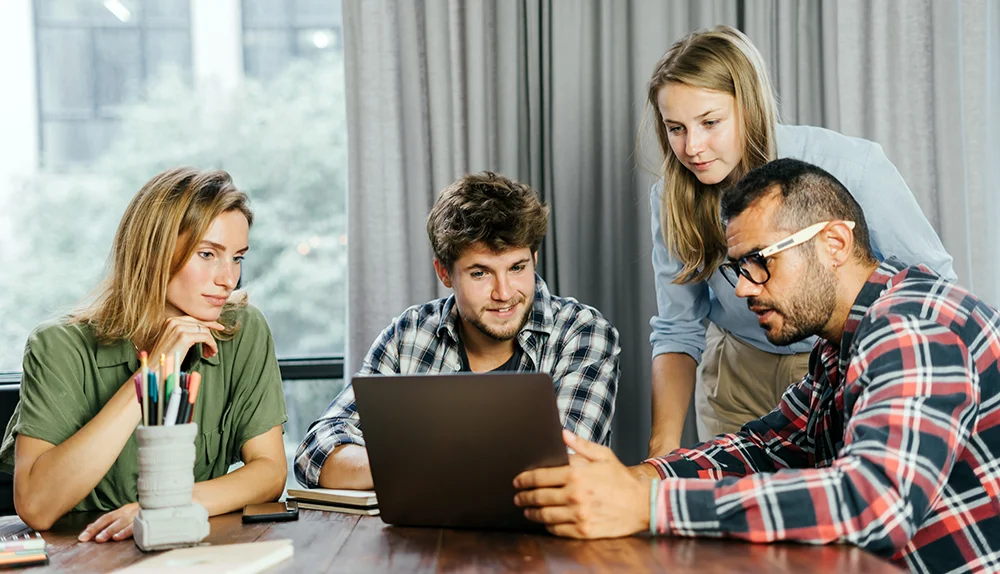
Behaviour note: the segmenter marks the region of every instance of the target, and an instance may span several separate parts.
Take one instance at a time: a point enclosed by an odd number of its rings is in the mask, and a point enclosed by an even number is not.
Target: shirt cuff
[[[685,466],[681,466],[680,472],[671,463],[677,463],[681,465],[685,464],[690,465],[690,462],[685,460],[681,455],[681,452],[687,452],[687,449],[682,448],[662,456],[649,458],[643,461],[643,464],[648,464],[654,468],[659,474],[661,479],[670,478],[698,478],[699,474],[690,474],[691,470]]]
[[[641,464],[647,464],[654,468],[662,479],[663,479],[673,475],[669,473],[669,469],[661,461],[660,457],[655,457],[644,460]]]
[[[657,504],[657,533],[678,536],[722,536],[716,505],[715,496],[716,481],[708,479],[687,479],[668,477],[662,479]]]
[[[699,347],[694,344],[687,344],[675,341],[652,341],[652,358],[654,359],[661,354],[672,353],[687,354],[700,364],[705,347]]]

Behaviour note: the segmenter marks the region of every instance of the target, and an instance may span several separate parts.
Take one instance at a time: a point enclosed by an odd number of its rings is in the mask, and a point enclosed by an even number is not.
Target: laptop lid
[[[527,520],[513,502],[515,491],[511,481],[523,470],[569,464],[551,377],[545,373],[474,374],[458,373],[429,375],[355,376],[352,382],[383,522],[396,525],[531,530],[541,527]]]

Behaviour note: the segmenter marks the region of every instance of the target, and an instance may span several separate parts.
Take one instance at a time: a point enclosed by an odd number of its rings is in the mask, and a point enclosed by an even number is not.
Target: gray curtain
[[[444,1],[416,2],[379,1],[346,2],[343,7],[349,143],[349,299],[347,372],[355,371],[374,337],[405,307],[447,294],[434,276],[431,252],[425,231],[425,218],[439,190],[466,172],[491,169],[525,181],[541,182],[543,161],[540,77],[537,71],[540,41],[525,34],[527,23],[538,19],[538,9],[525,3]]]
[[[997,185],[1000,180],[1000,46],[1000,4],[994,0],[870,2],[866,0],[852,0],[839,6],[836,14],[840,115],[838,128],[845,133],[878,141],[899,169],[954,260],[960,283],[995,305],[1000,304],[1000,275],[997,271],[1000,230],[996,223],[1000,213]]]
[[[1000,279],[995,272],[999,209],[993,186],[1000,175],[1000,10],[992,0],[788,2],[773,0],[656,1],[652,0],[429,0],[422,2],[369,0],[344,3],[349,135],[349,323],[348,369],[354,369],[379,331],[404,308],[445,294],[434,276],[423,222],[438,190],[466,172],[490,168],[530,183],[554,206],[549,235],[541,253],[540,271],[555,292],[598,307],[618,328],[622,336],[621,377],[614,428],[613,448],[628,463],[644,457],[650,424],[648,318],[655,313],[647,195],[658,159],[636,136],[644,117],[644,87],[654,64],[670,44],[692,30],[722,23],[740,27],[754,40],[772,69],[785,121],[823,126],[880,142],[901,171],[953,256],[962,282],[993,303],[1000,302]],[[694,439],[692,414],[686,439]]]

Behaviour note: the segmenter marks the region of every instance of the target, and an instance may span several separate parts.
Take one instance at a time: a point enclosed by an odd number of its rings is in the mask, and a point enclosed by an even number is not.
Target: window
[[[258,78],[269,78],[281,72],[292,59],[314,59],[329,53],[342,52],[341,27],[341,6],[339,0],[243,0],[243,33],[244,67],[246,74]]]
[[[147,0],[141,3],[127,0],[108,0],[104,2],[63,0],[35,0],[37,67],[39,98],[40,149],[43,165],[53,168],[93,161],[108,148],[118,122],[121,106],[138,98],[143,84],[170,68],[190,83],[191,63],[190,9],[188,0]]]
[[[24,343],[30,331],[42,321],[65,314],[98,285],[117,224],[129,200],[147,179],[166,168],[181,165],[225,169],[251,198],[256,217],[242,281],[252,300],[268,317],[284,379],[290,419],[286,429],[286,452],[291,457],[306,428],[343,386],[342,359],[346,318],[346,144],[340,2],[335,0],[243,0],[5,0],[0,3],[0,50],[13,61],[0,100],[0,243],[0,371],[17,380]]]
[[[288,421],[284,426],[284,442],[288,474],[286,478],[286,488],[301,488],[295,477],[293,466],[295,451],[308,430],[310,424],[322,414],[331,400],[343,389],[345,382],[343,378],[296,380],[285,383],[284,387]]]

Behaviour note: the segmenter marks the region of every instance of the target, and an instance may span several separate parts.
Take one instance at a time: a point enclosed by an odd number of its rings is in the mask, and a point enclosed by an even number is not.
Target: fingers
[[[131,516],[119,516],[99,533],[94,538],[95,542],[101,543],[106,542],[114,538],[127,526],[132,523]]]
[[[566,430],[563,430],[563,435],[564,441],[568,447],[574,450],[576,454],[581,456],[590,461],[596,461],[613,459],[617,460],[612,451],[608,448],[581,438]]]
[[[197,319],[187,315],[172,317],[167,320],[168,324],[187,324],[196,326],[200,325],[207,329],[220,331],[225,329],[226,327],[217,321],[208,321]]]
[[[515,505],[521,507],[551,507],[567,505],[570,501],[570,497],[566,489],[546,488],[541,489],[522,491],[515,495],[514,500]]]
[[[222,324],[217,321],[202,321],[194,320],[202,325],[207,328],[214,331],[222,331],[227,328]]]
[[[168,319],[163,332],[150,354],[154,358],[161,354],[172,356],[175,352],[185,356],[192,347],[200,342],[203,346],[202,351],[206,357],[214,357],[218,352],[218,344],[213,335],[215,331],[224,330],[224,326],[216,321],[201,321],[189,316],[181,316]]]
[[[572,523],[563,523],[546,526],[546,529],[554,535],[562,537],[578,539],[587,539],[600,538],[600,536],[596,536],[589,532],[584,532],[579,525]]]
[[[174,335],[178,342],[178,346],[182,348],[181,353],[184,354],[193,346],[198,343],[202,343],[203,347],[203,351],[207,357],[214,356],[217,352],[217,342],[212,334],[212,330],[198,322],[192,322],[175,327]]]
[[[577,436],[564,428],[562,432],[563,439],[566,445],[571,448],[575,449],[575,444],[577,440]]]
[[[575,524],[577,520],[576,512],[572,508],[565,506],[551,506],[542,508],[525,508],[524,513],[525,517],[534,522],[549,525]]]
[[[514,487],[518,489],[531,489],[549,487],[561,487],[567,483],[571,474],[571,470],[569,466],[544,468],[523,472],[514,478]]]
[[[203,345],[202,351],[206,357],[214,357],[218,351],[218,344],[214,337],[208,331],[199,332],[199,340]]]
[[[127,539],[133,535],[133,521],[138,509],[137,503],[131,503],[116,510],[105,514],[85,529],[78,539],[83,542],[89,540],[101,543],[113,540],[117,541]]]
[[[129,521],[127,526],[123,529],[113,535],[113,540],[118,541],[125,540],[132,537],[133,535],[134,516],[133,519]]]
[[[97,534],[101,532],[116,519],[117,510],[104,514],[85,528],[78,537],[78,541],[85,542],[94,538]]]

